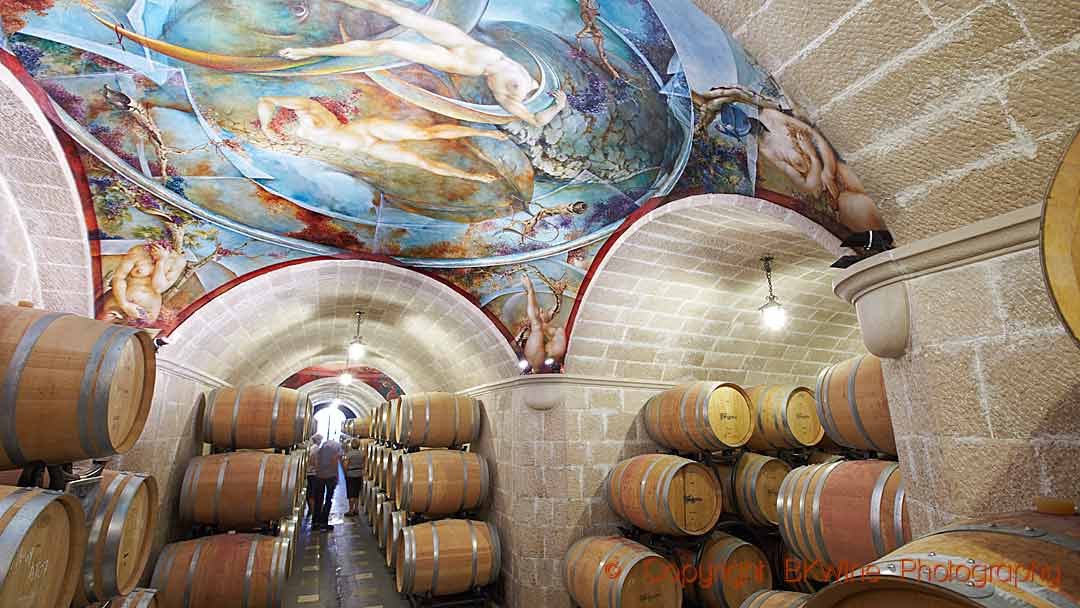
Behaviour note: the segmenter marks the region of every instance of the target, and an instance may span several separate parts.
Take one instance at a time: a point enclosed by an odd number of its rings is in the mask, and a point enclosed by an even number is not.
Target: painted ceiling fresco
[[[100,274],[99,317],[169,331],[200,301],[259,270],[311,257],[379,257],[426,272],[467,291],[504,329],[533,371],[557,370],[567,347],[565,325],[584,279],[605,242],[635,211],[686,195],[713,192],[755,196],[798,211],[838,235],[883,227],[873,203],[821,133],[796,116],[776,85],[722,29],[685,0],[325,0],[22,0],[0,4],[5,62],[26,73],[46,94],[60,126],[77,144],[90,195],[87,217]]]
[[[347,370],[353,376],[354,381],[366,384],[377,391],[384,399],[389,400],[402,396],[404,392],[396,381],[380,370],[372,367],[360,365],[352,365],[347,367],[345,363],[330,363],[322,365],[309,367],[295,373],[281,383],[280,386],[287,388],[298,389],[312,382],[329,378],[335,378]]]

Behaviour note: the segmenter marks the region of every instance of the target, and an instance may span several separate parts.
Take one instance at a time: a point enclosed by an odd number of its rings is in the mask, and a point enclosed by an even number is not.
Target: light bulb
[[[348,358],[351,360],[360,360],[366,353],[366,349],[363,343],[358,340],[351,342],[348,346]]]
[[[765,327],[771,330],[778,330],[782,328],[786,325],[787,317],[786,312],[781,305],[775,302],[770,302],[761,308],[762,320]]]
[[[338,378],[339,384],[343,386],[349,386],[353,381],[353,376],[348,372],[343,372]]]
[[[552,358],[546,358],[544,362],[545,365],[550,366],[554,364],[555,360]]]
[[[518,365],[521,370],[525,370],[529,368],[529,362],[523,359],[519,361]]]

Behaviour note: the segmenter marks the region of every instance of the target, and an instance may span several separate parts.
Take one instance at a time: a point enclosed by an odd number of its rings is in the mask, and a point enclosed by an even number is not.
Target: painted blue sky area
[[[694,90],[706,90],[715,86],[739,83],[739,72],[729,39],[717,34],[717,25],[689,0],[663,0],[654,3],[655,10],[668,29],[690,86]]]

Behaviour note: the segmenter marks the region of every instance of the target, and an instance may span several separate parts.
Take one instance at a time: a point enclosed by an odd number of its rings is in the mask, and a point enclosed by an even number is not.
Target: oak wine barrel
[[[994,515],[958,522],[918,539],[875,561],[873,569],[858,571],[820,591],[807,604],[807,608],[855,608],[866,606],[877,608],[906,608],[910,606],[931,606],[938,608],[1048,607],[1080,605],[1080,516],[1021,512]],[[878,575],[872,578],[867,576],[871,570]],[[914,564],[923,566],[917,573]]]
[[[766,590],[757,592],[746,599],[743,603],[740,608],[800,608],[805,606],[810,596],[802,593],[783,591]]]
[[[897,454],[880,358],[867,354],[838,363],[823,370],[818,377],[816,390],[818,415],[825,432],[837,444],[851,448]]]
[[[644,421],[647,432],[654,441],[666,447],[684,452],[708,452],[744,446],[753,432],[752,405],[748,394],[738,384],[719,382],[694,382],[666,390],[648,399],[644,407]]]
[[[89,537],[76,598],[80,605],[103,601],[128,593],[137,586],[149,559],[158,508],[158,490],[156,480],[152,476],[108,470],[103,470],[101,481],[86,516]]]
[[[394,508],[392,501],[385,499],[377,505],[375,532],[378,547],[384,550],[387,546],[389,529],[392,522],[392,515]]]
[[[764,553],[755,546],[740,539],[722,532],[713,532],[698,549],[676,548],[673,556],[686,597],[691,603],[709,608],[738,608],[746,598],[758,591],[771,589],[773,582],[771,567]]]
[[[1072,141],[1059,167],[1044,204],[1041,219],[1040,256],[1046,282],[1051,299],[1065,326],[1075,340],[1080,341],[1080,136]]]
[[[391,417],[388,426],[388,439],[391,443],[400,445],[402,443],[400,435],[401,425],[397,422],[400,418],[402,409],[401,398],[399,397],[388,401],[388,406],[391,412]]]
[[[371,513],[373,530],[373,535],[377,538],[378,527],[381,525],[381,513],[380,508],[383,503],[388,501],[386,494],[382,490],[377,490],[374,495],[371,504]]]
[[[155,384],[156,360],[150,335],[138,329],[61,313],[53,313],[17,306],[0,306],[0,425],[0,469],[17,468],[35,461],[58,464],[128,452],[141,435],[149,412]]]
[[[747,390],[753,405],[753,413],[754,431],[746,447],[757,450],[799,449],[817,445],[825,434],[818,415],[814,393],[808,387],[794,386],[756,386]]]
[[[406,395],[400,398],[400,409],[396,421],[398,442],[409,447],[455,447],[474,442],[479,438],[481,425],[481,410],[479,401],[469,397],[446,393],[431,392]]]
[[[501,546],[497,530],[491,523],[479,521],[448,519],[404,527],[401,532],[395,551],[398,566],[395,573],[396,588],[399,593],[428,594],[435,596],[449,595],[488,585],[498,578],[501,565]]]
[[[390,455],[385,476],[387,497],[391,500],[395,499],[397,488],[396,480],[403,465],[403,460],[407,453],[403,450],[394,450]]]
[[[268,522],[285,518],[292,514],[300,484],[300,472],[296,464],[297,458],[291,455],[256,452],[235,452],[191,458],[183,480],[180,496],[179,513],[182,520],[215,525],[223,529],[252,529]]]
[[[359,504],[360,510],[363,514],[365,519],[370,521],[368,515],[368,498],[370,490],[370,480],[364,479],[361,483],[361,489],[359,499]]]
[[[777,498],[779,489],[791,467],[782,460],[749,452],[743,452],[733,465],[716,465],[715,469],[723,491],[725,509],[736,514],[745,522],[751,525],[767,527],[776,526],[779,520],[777,510]]]
[[[158,608],[159,605],[156,598],[156,590],[139,588],[124,596],[115,598],[108,604],[108,608]]]
[[[343,423],[342,429],[345,434],[358,439],[362,439],[369,438],[370,428],[370,420],[365,417],[363,418],[355,418],[347,420]]]
[[[622,461],[613,468],[604,483],[608,504],[615,513],[642,529],[661,534],[681,536],[706,534],[716,523],[722,511],[721,488],[712,471],[704,465],[678,456],[655,454],[645,454]]]
[[[157,561],[151,585],[158,590],[156,597],[161,608],[282,608],[289,546],[288,539],[254,534],[221,534],[193,540],[169,544],[165,547]]]
[[[309,397],[300,391],[272,385],[246,385],[242,386],[214,389],[205,397],[202,413],[203,441],[218,447],[236,449],[289,448],[305,441],[308,437],[312,416],[312,407]]]
[[[36,488],[21,488],[0,486],[0,606],[17,608],[61,608],[69,605],[75,593],[86,549],[87,533],[83,508],[74,496]]]
[[[435,515],[444,515],[477,509],[485,503],[491,491],[489,470],[486,460],[478,454],[453,450],[429,450],[403,455],[400,470],[395,482],[397,486],[395,501],[397,508],[408,512]]]
[[[376,424],[377,429],[377,438],[386,445],[389,441],[388,423],[389,407],[389,403],[382,403],[378,409],[378,416]]]
[[[824,566],[857,568],[893,551],[910,540],[911,536],[906,510],[905,482],[896,463],[876,460],[845,461],[822,465],[808,465],[795,469],[783,480],[778,497],[779,525],[784,540],[799,557],[811,561],[817,560]]]
[[[563,574],[566,589],[576,604],[584,608],[680,608],[683,603],[683,591],[680,574],[669,561],[639,543],[617,536],[605,537],[584,537],[570,547],[564,559]]]
[[[402,529],[407,525],[408,514],[404,511],[392,511],[390,523],[387,533],[387,537],[388,541],[385,548],[386,565],[391,568],[396,568],[396,553],[395,549]]]
[[[399,399],[395,399],[387,402],[386,427],[386,440],[392,445],[398,445],[397,425],[397,421],[401,411]]]

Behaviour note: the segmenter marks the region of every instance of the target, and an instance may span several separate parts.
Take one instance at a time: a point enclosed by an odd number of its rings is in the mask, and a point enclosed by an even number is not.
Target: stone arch
[[[516,357],[500,330],[463,295],[430,277],[392,264],[359,260],[317,260],[281,268],[255,277],[224,292],[199,309],[173,331],[163,354],[179,363],[192,366],[230,382],[273,382],[326,357],[342,357],[347,340],[354,332],[354,309],[365,310],[363,335],[373,359],[404,383],[405,390],[458,390],[516,375]]]
[[[17,74],[0,65],[0,134],[5,142],[0,154],[0,239],[4,244],[0,257],[0,302],[30,301],[42,308],[93,316],[93,279],[88,239],[80,191],[69,164],[68,155],[31,90],[27,88]]]
[[[819,368],[863,351],[855,309],[832,294],[829,265],[842,252],[838,239],[805,217],[765,201],[736,195],[702,195],[676,201],[646,214],[612,242],[606,256],[598,264],[584,294],[570,340],[566,369],[568,373],[670,381],[725,379],[746,383],[791,382],[811,383]],[[759,258],[765,253],[776,257],[774,276],[776,292],[792,319],[783,332],[769,333],[759,326],[757,308],[764,303],[767,289]]]

